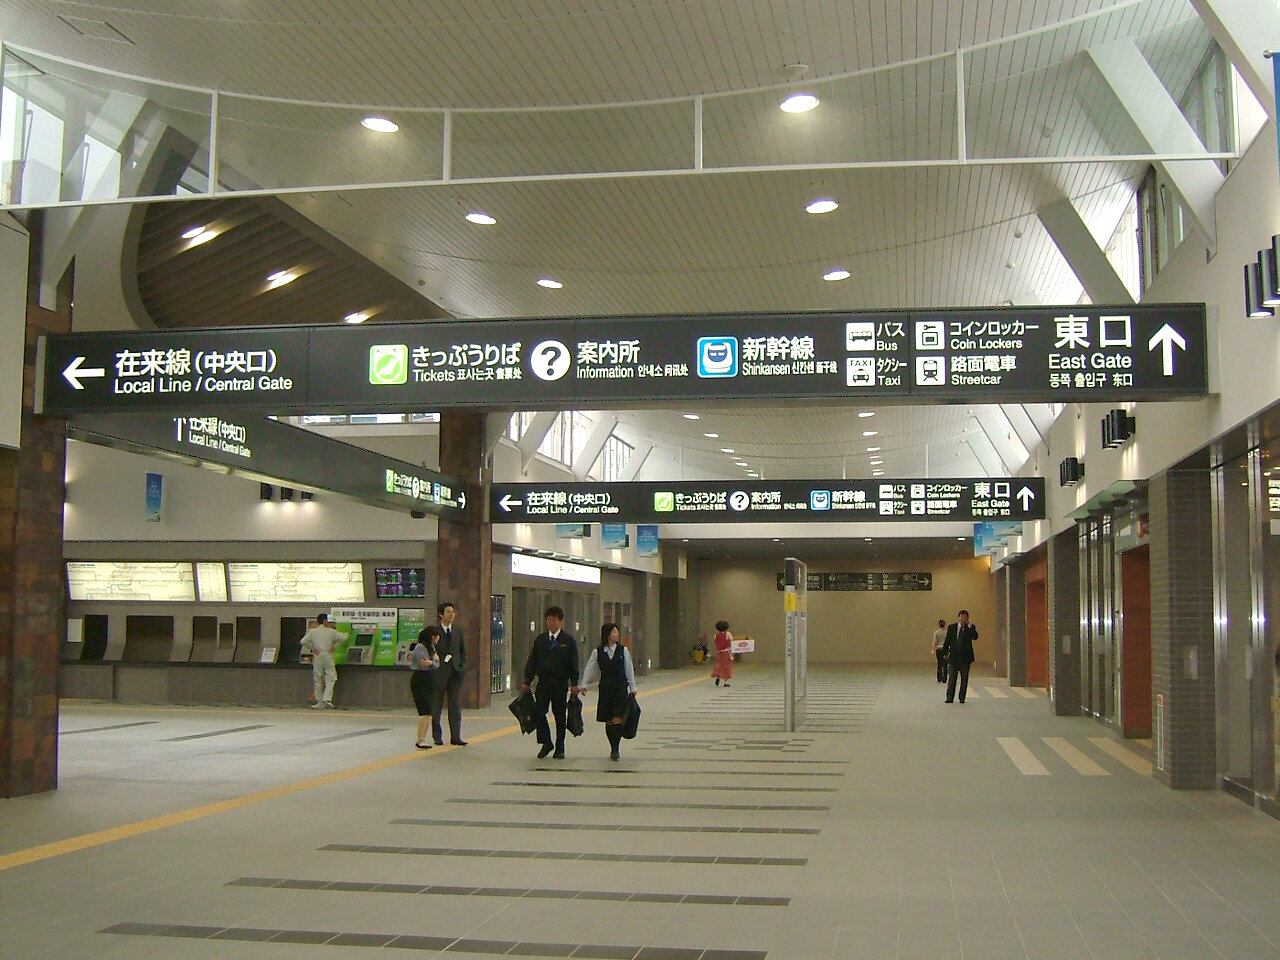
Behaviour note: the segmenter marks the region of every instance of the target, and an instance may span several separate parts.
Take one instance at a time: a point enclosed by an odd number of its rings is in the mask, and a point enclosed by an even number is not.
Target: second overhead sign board
[[[1047,402],[1194,398],[1207,392],[1205,311],[1202,304],[1106,306],[852,313],[844,312],[506,320],[54,335],[42,340],[40,411],[64,414],[101,411],[197,412],[216,409],[251,409],[274,413],[437,409],[460,406],[546,409],[549,405],[607,407],[640,402],[737,399],[897,400],[903,402]]]
[[[490,489],[490,519],[497,523],[622,522],[643,523],[753,522],[932,521],[1033,520],[1045,518],[1045,488],[1043,478],[721,481],[495,484]]]

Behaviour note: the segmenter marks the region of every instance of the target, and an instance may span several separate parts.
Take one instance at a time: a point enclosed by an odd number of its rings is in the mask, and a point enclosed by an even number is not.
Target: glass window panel
[[[776,89],[705,98],[703,107],[704,163],[706,167],[934,159],[955,157],[957,151],[955,75],[955,60],[947,56],[927,61],[833,80],[805,84],[802,91],[819,97],[819,107],[806,113],[787,113],[778,108],[784,97],[801,89]]]
[[[444,116],[440,111],[390,111],[387,116],[400,127],[395,133],[379,133],[364,127],[360,121],[378,111],[342,106],[313,106],[224,95],[220,96],[218,122],[219,182],[234,188],[266,188],[437,180],[442,178]]]
[[[693,105],[691,101],[573,110],[457,112],[453,117],[451,155],[453,176],[457,179],[665,169],[687,169],[693,166]]]
[[[2,82],[6,94],[0,106],[8,120],[0,125],[0,175],[5,203],[38,204],[130,197],[175,195],[185,172],[192,167],[207,168],[211,125],[211,95],[143,80],[133,80],[31,54],[17,55],[6,49]]]

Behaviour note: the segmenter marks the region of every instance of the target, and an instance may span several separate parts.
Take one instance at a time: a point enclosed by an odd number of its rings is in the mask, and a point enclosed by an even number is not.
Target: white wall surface
[[[26,318],[27,279],[29,238],[24,228],[9,214],[0,214],[0,446],[16,448],[20,445]]]
[[[1218,228],[1217,253],[1207,260],[1206,241],[1196,233],[1187,238],[1147,291],[1143,303],[1206,302],[1209,334],[1209,397],[1198,401],[1124,404],[1136,418],[1136,438],[1117,450],[1101,449],[1100,421],[1115,404],[1070,404],[1050,430],[1046,443],[1037,447],[1023,472],[1048,478],[1049,521],[1027,524],[1020,548],[1025,551],[1073,525],[1068,513],[1119,480],[1149,479],[1280,400],[1280,318],[1248,319],[1244,313],[1243,268],[1280,230],[1280,192],[1275,125],[1269,122],[1228,176],[1215,201]],[[1071,455],[1085,461],[1085,480],[1072,489],[1057,485],[1058,463]]]

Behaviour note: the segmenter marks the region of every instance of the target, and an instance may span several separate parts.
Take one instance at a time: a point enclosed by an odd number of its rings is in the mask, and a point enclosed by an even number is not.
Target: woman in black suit
[[[409,660],[412,670],[410,684],[410,690],[418,715],[417,737],[415,746],[420,749],[430,749],[432,745],[427,735],[433,712],[434,700],[434,674],[441,664],[436,646],[442,633],[437,625],[429,625],[419,633],[418,642],[410,651]]]
[[[598,677],[600,683],[596,719],[606,725],[605,730],[611,749],[611,760],[618,760],[627,700],[636,690],[633,665],[629,650],[620,643],[620,632],[617,624],[607,623],[601,627],[601,644],[591,654],[577,690],[585,691],[588,685]]]

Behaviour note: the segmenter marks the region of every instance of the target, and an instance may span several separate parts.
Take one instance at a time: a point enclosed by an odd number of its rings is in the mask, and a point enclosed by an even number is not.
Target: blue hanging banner
[[[637,557],[655,557],[659,555],[659,545],[658,526],[641,524],[636,527],[637,540],[636,553]]]
[[[147,472],[145,486],[145,521],[150,522],[161,522],[162,518],[163,498],[163,475],[156,473]]]
[[[1273,68],[1274,86],[1277,111],[1276,116],[1280,116],[1280,52],[1274,52],[1268,55],[1271,60]],[[1278,142],[1278,152],[1280,152],[1280,142]]]
[[[601,546],[605,549],[623,549],[627,544],[626,523],[601,523]]]

